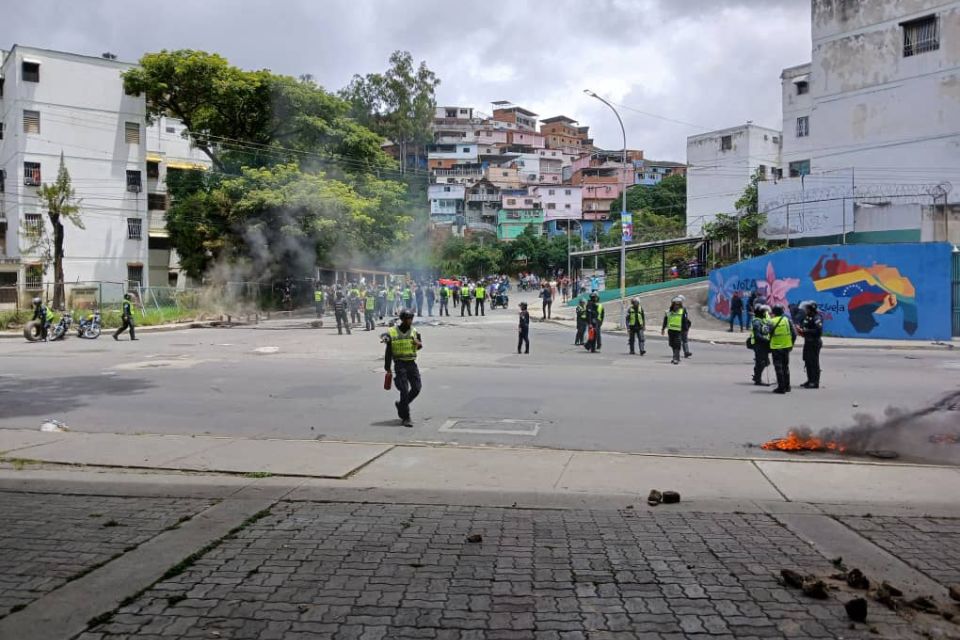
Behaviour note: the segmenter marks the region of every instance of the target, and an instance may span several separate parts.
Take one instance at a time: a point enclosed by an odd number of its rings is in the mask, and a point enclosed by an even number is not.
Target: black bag
[[[746,348],[749,350],[754,350],[753,336],[749,336],[746,340]]]

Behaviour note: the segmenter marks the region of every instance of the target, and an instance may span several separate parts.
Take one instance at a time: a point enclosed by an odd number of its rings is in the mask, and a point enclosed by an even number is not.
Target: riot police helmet
[[[412,320],[414,317],[414,313],[410,310],[405,308],[405,309],[400,310],[398,316],[400,320],[408,319]]]

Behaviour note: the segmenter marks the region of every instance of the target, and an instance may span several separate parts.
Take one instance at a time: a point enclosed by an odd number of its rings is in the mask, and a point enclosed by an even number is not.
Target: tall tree
[[[663,178],[660,182],[652,186],[640,185],[630,186],[627,191],[627,210],[633,212],[645,211],[682,220],[686,218],[686,177],[679,174],[673,174]],[[611,213],[620,213],[621,204],[618,198],[611,206]]]
[[[397,50],[389,58],[390,68],[382,74],[355,75],[349,84],[339,94],[352,104],[350,114],[360,122],[391,139],[399,147],[401,170],[405,172],[410,149],[431,142],[431,123],[436,106],[435,91],[440,82],[435,73],[429,69],[423,60],[416,66],[410,52]]]
[[[64,219],[80,229],[84,229],[84,225],[80,215],[80,202],[76,199],[69,172],[66,167],[63,153],[62,152],[56,181],[52,184],[44,183],[39,190],[39,198],[45,208],[53,230],[52,249],[52,257],[54,269],[54,288],[53,307],[62,309],[64,305],[64,276],[63,267],[65,230],[64,229]]]

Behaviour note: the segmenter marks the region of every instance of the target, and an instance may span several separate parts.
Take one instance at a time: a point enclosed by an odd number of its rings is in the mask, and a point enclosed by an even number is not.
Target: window
[[[40,115],[39,111],[23,110],[23,129],[24,133],[40,134]]]
[[[778,136],[774,136],[772,139],[773,144],[780,144],[780,139]]]
[[[729,136],[722,136],[721,139],[720,149],[723,151],[732,150],[732,136],[728,135]]]
[[[468,153],[470,152],[470,148],[468,147],[462,147],[462,152],[464,153]]]
[[[28,213],[24,215],[24,234],[31,238],[37,238],[42,234],[43,228],[43,223],[42,214],[36,213]]]
[[[507,177],[508,176],[508,172],[507,171],[503,171],[502,174],[503,177]]]
[[[22,80],[25,82],[39,82],[40,63],[34,62],[22,61]]]
[[[128,144],[140,144],[140,127],[138,122],[125,122],[125,142]]]
[[[548,195],[555,195],[555,190],[551,189],[549,190],[548,191]]]
[[[166,126],[165,129],[166,133],[172,133],[170,134],[176,133],[176,131],[175,127],[171,126]]]
[[[142,240],[142,218],[127,218],[127,225],[128,239],[135,240]]]
[[[809,93],[809,83],[806,81],[802,81],[795,84],[796,88],[797,95],[801,95]]]
[[[805,137],[809,136],[809,117],[807,116],[797,117],[796,124],[796,135],[799,139],[799,137]]]
[[[564,208],[569,210],[570,209],[572,208],[570,203],[566,203]]]
[[[789,163],[789,177],[798,177],[808,175],[810,172],[810,160],[803,160]]]
[[[771,168],[771,173],[774,179],[782,179],[783,175],[782,170],[782,168]]]
[[[128,264],[127,269],[128,290],[137,290],[143,283],[143,268],[142,264]]]
[[[41,186],[41,164],[37,162],[24,162],[24,186],[35,186],[37,187]]]
[[[507,200],[507,204],[510,205],[514,205],[516,204],[516,200],[512,198],[508,199]]]
[[[939,50],[939,22],[937,16],[931,15],[925,17],[901,23],[903,31],[903,56],[908,57],[927,52]]]
[[[36,290],[42,288],[43,284],[43,266],[39,264],[26,265],[25,276],[27,290]]]
[[[572,191],[570,189],[566,189],[565,191],[565,195],[569,196],[572,195]]]
[[[767,169],[766,165],[760,164],[757,170],[759,177],[760,175],[760,179],[765,180],[767,175]]]
[[[150,193],[148,196],[148,210],[166,210],[166,194],[158,193]]]
[[[444,186],[443,191],[445,192],[449,192],[451,191],[451,187],[447,186]]]
[[[159,179],[159,162],[147,161],[146,166],[148,179]]]
[[[128,192],[138,193],[142,190],[141,176],[141,172],[138,170],[126,170],[126,188]]]
[[[546,208],[549,210],[555,210],[556,208],[556,203],[550,202],[551,203],[547,203]]]

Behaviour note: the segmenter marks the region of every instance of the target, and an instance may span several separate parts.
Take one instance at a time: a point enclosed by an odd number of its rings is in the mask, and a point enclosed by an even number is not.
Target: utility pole
[[[621,175],[624,179],[623,182],[621,204],[620,283],[620,312],[617,326],[622,329],[625,316],[625,292],[626,270],[626,254],[625,250],[626,240],[625,232],[627,223],[626,198],[627,182],[625,178],[627,163],[627,145],[625,129],[622,119],[616,109],[606,100],[590,90],[585,89],[584,93],[602,102],[614,112],[620,126],[623,139],[622,162]]]

